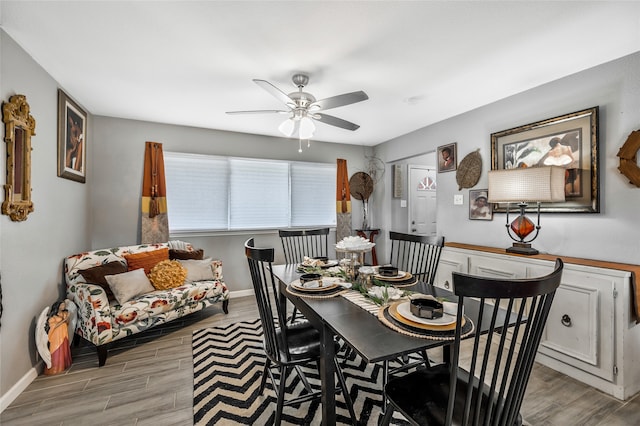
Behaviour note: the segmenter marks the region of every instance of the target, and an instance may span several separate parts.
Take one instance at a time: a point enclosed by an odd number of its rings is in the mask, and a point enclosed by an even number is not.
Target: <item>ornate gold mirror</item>
[[[27,219],[27,215],[35,209],[31,200],[31,136],[35,134],[35,119],[29,114],[30,108],[24,95],[13,95],[8,102],[3,102],[2,109],[3,121],[5,125],[5,141],[7,145],[7,153],[5,195],[5,199],[2,205],[2,213],[10,216],[12,221],[23,221]]]

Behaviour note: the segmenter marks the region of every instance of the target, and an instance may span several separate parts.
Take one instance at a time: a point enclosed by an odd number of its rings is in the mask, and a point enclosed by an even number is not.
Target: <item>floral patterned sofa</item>
[[[205,308],[217,302],[222,302],[223,312],[228,313],[229,292],[222,275],[222,261],[207,259],[210,263],[210,276],[206,276],[204,280],[195,281],[186,280],[177,287],[153,291],[135,296],[122,304],[108,294],[110,287],[93,283],[88,283],[83,274],[100,268],[113,266],[127,270],[127,258],[132,259],[140,253],[148,252],[144,256],[170,249],[170,243],[138,245],[96,250],[72,255],[64,259],[64,266],[67,295],[78,307],[78,317],[76,334],[96,345],[100,367],[106,363],[107,349],[109,343],[181,317]],[[191,246],[187,244],[187,251],[194,251]]]

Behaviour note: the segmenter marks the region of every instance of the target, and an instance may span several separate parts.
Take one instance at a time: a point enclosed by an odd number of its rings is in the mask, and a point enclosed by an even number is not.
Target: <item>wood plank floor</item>
[[[220,306],[211,307],[182,319],[117,342],[110,350],[106,365],[99,369],[94,347],[88,346],[73,347],[73,366],[63,374],[55,376],[39,376],[0,416],[0,424],[4,426],[19,425],[146,425],[163,426],[192,425],[192,407],[193,375],[191,345],[192,332],[198,329],[258,318],[255,300],[253,296],[231,299],[228,316],[223,313]],[[609,426],[640,425],[640,393],[627,402],[620,401],[546,367],[536,363],[522,408],[522,415],[528,424],[538,426],[605,425]]]

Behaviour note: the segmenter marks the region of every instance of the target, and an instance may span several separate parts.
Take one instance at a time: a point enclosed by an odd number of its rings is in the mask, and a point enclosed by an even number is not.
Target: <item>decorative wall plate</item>
[[[640,167],[638,167],[637,158],[638,151],[640,150],[640,130],[636,130],[631,132],[626,141],[620,149],[617,155],[620,159],[619,171],[630,180],[630,182],[640,188]]]
[[[466,188],[470,188],[476,185],[481,175],[482,169],[482,159],[479,152],[481,150],[477,149],[477,150],[468,154],[458,165],[456,173],[456,180],[459,186],[459,190]]]

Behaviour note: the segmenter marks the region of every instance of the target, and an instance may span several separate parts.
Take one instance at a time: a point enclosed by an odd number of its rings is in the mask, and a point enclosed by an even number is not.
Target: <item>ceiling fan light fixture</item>
[[[282,122],[278,128],[281,133],[290,138],[293,134],[295,126],[294,125],[294,120],[290,118],[289,118]]]
[[[314,124],[311,118],[305,116],[300,119],[299,130],[299,135],[300,139],[308,139],[312,138],[314,133],[316,129]]]

